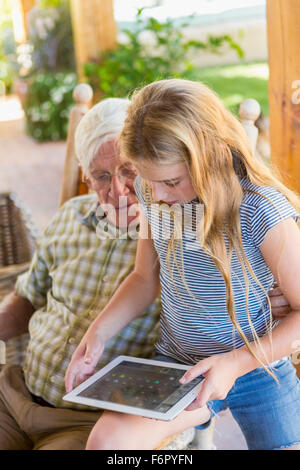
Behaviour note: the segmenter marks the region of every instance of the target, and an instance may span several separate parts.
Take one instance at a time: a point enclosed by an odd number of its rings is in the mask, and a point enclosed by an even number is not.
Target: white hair
[[[129,99],[113,98],[107,98],[98,103],[89,110],[80,121],[75,132],[75,151],[84,174],[89,175],[89,168],[99,149],[103,144],[111,140],[118,138],[123,128],[127,109],[130,103]]]

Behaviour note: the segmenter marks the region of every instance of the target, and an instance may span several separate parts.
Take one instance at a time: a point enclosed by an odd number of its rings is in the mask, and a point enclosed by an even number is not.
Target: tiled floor
[[[44,229],[58,208],[60,190],[66,147],[65,142],[39,144],[24,134],[24,119],[18,109],[17,103],[13,104],[17,113],[13,115],[12,109],[6,114],[12,120],[6,121],[1,121],[4,109],[0,101],[0,191],[14,191],[27,206],[31,212],[35,223],[40,231]],[[216,418],[214,441],[217,448],[221,450],[229,449],[238,450],[247,448],[244,438],[238,426],[232,417],[231,413],[226,411]]]
[[[225,412],[221,412],[216,418],[215,426],[214,439],[214,443],[218,450],[247,450],[247,445],[244,437],[238,425],[232,416],[231,412],[226,410]]]

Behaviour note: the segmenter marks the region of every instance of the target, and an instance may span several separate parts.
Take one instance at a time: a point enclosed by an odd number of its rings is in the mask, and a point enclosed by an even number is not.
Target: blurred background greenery
[[[145,8],[139,8],[136,13],[136,17],[130,28],[122,28],[123,39],[114,50],[101,54],[84,66],[87,81],[92,85],[96,97],[119,96],[128,96],[136,88],[158,79],[177,76],[205,82],[218,93],[224,103],[233,113],[237,114],[239,104],[249,96],[259,101],[263,114],[268,115],[268,63],[246,63],[242,47],[229,35],[208,35],[205,41],[187,39],[183,33],[184,28],[193,20],[193,16],[183,18],[179,21],[170,18],[162,20],[144,14]],[[14,0],[0,0],[0,91],[2,95],[12,93],[23,84],[22,104],[24,108],[26,121],[26,132],[36,140],[43,141],[66,139],[68,126],[68,116],[73,103],[72,93],[77,82],[73,35],[69,0],[37,0],[28,15],[28,38],[25,44],[16,46],[14,39],[11,13]],[[233,50],[241,62],[235,65],[200,67],[193,62],[193,51],[199,56],[203,51],[220,55],[229,49]],[[144,33],[148,33],[149,41],[143,41]]]
[[[197,68],[187,74],[187,78],[194,80],[203,82],[215,90],[219,95],[223,102],[233,113],[237,115],[239,104],[246,99],[250,97],[256,99],[260,104],[262,113],[267,116],[269,112],[268,101],[268,86],[269,70],[267,62],[253,63],[246,63],[239,65],[222,66],[203,68]]]

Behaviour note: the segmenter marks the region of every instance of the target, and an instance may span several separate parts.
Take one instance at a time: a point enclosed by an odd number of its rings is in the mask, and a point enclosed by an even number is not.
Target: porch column
[[[99,52],[109,50],[114,48],[116,44],[116,40],[117,30],[114,18],[113,9],[113,0],[70,0],[73,29],[74,41],[78,77],[80,82],[85,80],[83,69],[83,64],[94,58],[98,58]]]

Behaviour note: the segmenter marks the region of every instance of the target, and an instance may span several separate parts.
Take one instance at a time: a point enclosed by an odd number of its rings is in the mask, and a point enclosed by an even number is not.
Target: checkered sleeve
[[[34,306],[36,310],[43,307],[46,303],[47,293],[51,285],[51,278],[50,278],[42,247],[39,247],[34,254],[30,267],[26,272],[18,277],[15,286],[15,291],[18,296],[25,298]]]
[[[29,268],[27,271],[18,277],[15,286],[15,290],[16,294],[28,300],[36,310],[43,307],[46,303],[47,299],[47,294],[52,285],[52,280],[49,272],[53,263],[53,259],[51,247],[51,237],[56,230],[58,225],[62,223],[64,210],[62,209],[57,212],[39,240]]]

